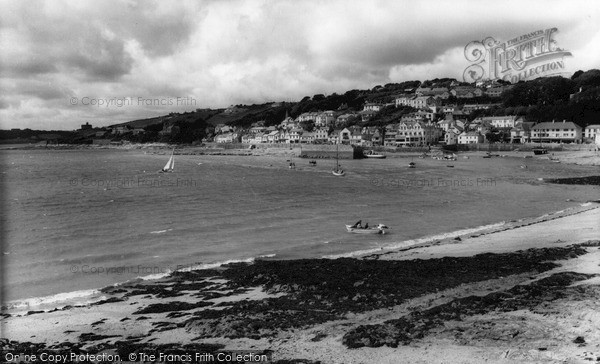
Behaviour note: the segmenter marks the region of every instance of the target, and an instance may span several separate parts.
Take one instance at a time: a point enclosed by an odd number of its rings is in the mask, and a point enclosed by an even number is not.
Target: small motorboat
[[[348,232],[358,234],[385,234],[387,229],[391,229],[389,227],[383,224],[379,224],[374,227],[372,227],[366,228],[354,225],[346,225],[346,228]]]
[[[410,162],[408,166],[410,168],[415,168],[416,166],[415,162]]]
[[[309,165],[312,166],[316,166],[317,163],[316,160],[311,160],[310,162],[309,160]]]
[[[457,160],[457,156],[453,153],[451,154],[444,154],[443,157],[444,160],[448,160],[455,161]]]
[[[386,157],[385,155],[377,153],[372,150],[371,150],[367,152],[364,152],[364,157],[367,158],[385,159]]]

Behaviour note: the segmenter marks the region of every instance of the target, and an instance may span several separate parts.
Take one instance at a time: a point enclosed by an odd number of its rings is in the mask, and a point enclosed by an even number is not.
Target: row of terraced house
[[[362,111],[357,112],[333,110],[303,113],[294,119],[288,116],[277,126],[264,127],[264,122],[255,123],[249,130],[231,130],[226,126],[217,127],[217,135],[215,141],[223,143],[235,141],[252,144],[267,143],[311,143],[315,144],[330,143],[339,143],[366,146],[381,145],[397,147],[402,146],[423,146],[441,143],[449,145],[458,144],[470,144],[486,142],[486,134],[503,130],[510,135],[510,143],[549,142],[577,143],[584,141],[593,141],[600,136],[600,126],[591,124],[584,130],[573,122],[547,122],[535,124],[515,115],[480,117],[467,123],[467,116],[476,110],[488,109],[500,105],[492,103],[485,104],[443,105],[442,100],[447,99],[450,95],[466,99],[483,95],[497,97],[510,86],[480,88],[468,86],[457,86],[451,89],[441,87],[435,88],[418,88],[397,96],[393,103],[365,103]],[[355,124],[367,122],[379,113],[382,109],[391,106],[411,106],[417,110],[387,124],[383,130],[373,127],[360,127]],[[301,125],[308,121],[314,121],[314,129],[310,131],[304,130]]]
[[[388,124],[383,131],[375,127],[345,126],[349,115],[355,120],[359,118],[359,115],[345,114],[339,115],[346,121],[339,123],[333,121],[321,123],[311,131],[304,130],[301,126],[302,116],[295,119],[288,117],[277,126],[265,127],[260,122],[254,124],[249,130],[236,130],[230,127],[219,128],[215,141],[221,143],[241,142],[251,144],[271,143],[310,144],[340,143],[367,146],[381,145],[397,147],[402,146],[423,146],[441,143],[446,145],[485,143],[488,132],[502,130],[510,133],[510,143],[549,142],[576,143],[583,141],[593,142],[600,137],[600,125],[591,125],[584,129],[570,121],[556,121],[539,123],[527,122],[523,117],[512,115],[506,116],[478,117],[471,122],[454,118],[453,113],[447,113],[445,119],[436,121],[431,119],[433,112],[421,110],[404,116],[396,122]]]

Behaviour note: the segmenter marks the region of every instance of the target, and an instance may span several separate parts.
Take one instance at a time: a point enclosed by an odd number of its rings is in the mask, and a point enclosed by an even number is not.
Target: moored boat
[[[335,168],[332,170],[332,174],[336,176],[343,176],[345,175],[345,171],[343,170],[339,164],[339,147],[340,146],[336,145],[336,163]]]
[[[358,227],[355,225],[346,225],[346,228],[348,232],[358,234],[385,234],[387,229],[389,229],[389,227],[385,225],[381,224],[376,225],[378,226],[368,228]]]
[[[385,158],[387,157],[383,154],[377,153],[372,150],[369,151],[365,151],[363,154],[365,158],[386,159]]]

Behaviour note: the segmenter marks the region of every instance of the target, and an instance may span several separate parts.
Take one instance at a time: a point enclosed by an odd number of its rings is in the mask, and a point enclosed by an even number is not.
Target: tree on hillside
[[[315,122],[312,120],[306,120],[308,121],[304,121],[300,122],[300,126],[305,130],[309,132],[311,132],[313,131],[315,126]]]
[[[579,74],[579,76],[573,79],[574,85],[575,90],[579,90],[580,88],[584,89],[588,87],[596,87],[600,86],[600,70],[596,69],[593,69],[586,72]]]

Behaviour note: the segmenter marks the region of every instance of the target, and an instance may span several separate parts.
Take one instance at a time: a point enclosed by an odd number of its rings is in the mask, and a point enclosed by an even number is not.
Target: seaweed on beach
[[[203,307],[212,305],[212,303],[202,301],[194,303],[183,302],[177,301],[172,302],[152,304],[137,311],[133,313],[134,315],[143,314],[152,314],[157,313],[185,311]]]
[[[195,312],[193,318],[186,320],[186,328],[204,337],[244,337],[257,338],[274,336],[281,330],[303,327],[342,318],[349,313],[357,313],[395,306],[409,299],[459,286],[463,284],[500,278],[515,274],[544,272],[559,266],[551,261],[573,258],[586,253],[585,248],[572,246],[568,247],[545,248],[498,254],[487,253],[468,257],[446,257],[437,259],[402,261],[383,261],[346,258],[333,260],[325,259],[310,259],[283,261],[258,261],[252,264],[234,264],[221,274],[228,279],[232,287],[252,287],[261,286],[271,293],[287,293],[282,296],[263,299],[228,302],[222,310],[207,309]]]
[[[443,326],[446,321],[459,321],[468,316],[479,315],[494,311],[507,312],[525,309],[532,309],[544,302],[548,302],[565,297],[574,291],[576,297],[584,287],[567,287],[573,283],[590,278],[592,275],[569,272],[562,272],[526,285],[519,285],[504,291],[491,293],[485,296],[472,296],[456,299],[450,302],[426,310],[414,312],[401,318],[374,325],[361,325],[346,333],[343,338],[343,344],[349,348],[390,346],[395,347],[401,344],[406,345],[417,339],[423,338],[433,328]]]
[[[600,176],[587,176],[585,177],[576,177],[564,178],[544,179],[545,182],[557,184],[580,185],[600,185]]]
[[[132,286],[130,290],[126,293],[125,293],[124,297],[127,297],[139,295],[154,295],[159,298],[165,298],[176,297],[184,295],[184,293],[172,289],[172,287],[156,284],[157,285],[147,284],[142,285],[138,285]]]

